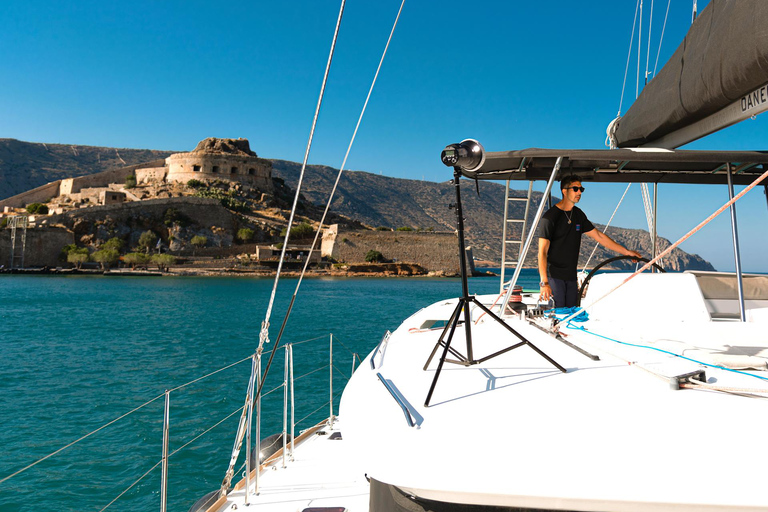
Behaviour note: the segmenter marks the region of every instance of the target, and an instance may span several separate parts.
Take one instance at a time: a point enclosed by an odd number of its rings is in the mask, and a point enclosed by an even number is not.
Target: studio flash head
[[[482,166],[485,160],[485,152],[483,146],[477,141],[473,139],[466,139],[460,143],[450,144],[441,152],[441,159],[444,165],[451,167],[459,167],[466,171],[476,171]]]

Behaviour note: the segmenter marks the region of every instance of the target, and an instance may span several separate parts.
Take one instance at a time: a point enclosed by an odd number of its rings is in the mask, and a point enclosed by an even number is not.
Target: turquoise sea
[[[0,480],[154,399],[158,399],[0,484],[0,512],[33,511],[41,506],[58,511],[159,511],[161,467],[151,470],[162,456],[163,393],[237,362],[234,366],[171,392],[168,510],[184,512],[202,495],[219,487],[227,467],[250,372],[250,363],[273,284],[272,278],[184,277],[26,276],[0,275]],[[364,358],[388,328],[393,331],[404,318],[434,301],[462,294],[459,279],[407,278],[305,278],[282,340],[294,344],[297,433],[329,415],[329,334],[334,334],[334,412],[353,363],[353,352]],[[280,349],[266,381],[262,437],[282,431],[283,353]],[[282,278],[271,319],[273,344],[297,280]],[[498,293],[498,277],[471,278],[470,293]],[[526,288],[537,285],[536,271],[525,270],[521,282]]]

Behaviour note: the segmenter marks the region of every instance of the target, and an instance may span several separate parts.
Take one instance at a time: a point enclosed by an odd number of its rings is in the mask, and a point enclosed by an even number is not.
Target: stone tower
[[[269,161],[258,157],[251,149],[247,139],[230,139],[208,138],[201,141],[193,151],[186,153],[179,153],[169,156],[166,160],[167,173],[166,180],[185,183],[192,179],[205,180],[218,179],[239,182],[250,185],[264,192],[273,193],[273,186],[271,176],[272,167]]]

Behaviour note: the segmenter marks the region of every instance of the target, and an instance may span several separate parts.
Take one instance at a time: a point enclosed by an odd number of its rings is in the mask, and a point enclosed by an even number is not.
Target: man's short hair
[[[573,183],[577,182],[581,183],[583,179],[577,175],[568,175],[561,178],[560,183],[560,190],[568,189]]]

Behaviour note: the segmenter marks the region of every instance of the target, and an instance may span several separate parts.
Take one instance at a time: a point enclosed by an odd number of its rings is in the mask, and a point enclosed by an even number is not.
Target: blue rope
[[[588,330],[583,326],[575,326],[569,321],[566,328],[582,331],[592,335],[598,337],[617,343],[628,346],[653,350],[683,359],[708,367],[715,368],[760,379],[768,382],[768,378],[756,375],[746,372],[725,367],[717,365],[710,364],[662,349],[644,345],[634,344],[613,339],[609,337],[594,333]]]
[[[565,307],[561,308],[554,308],[543,312],[562,320],[580,311],[580,313],[570,320],[577,322],[585,322],[589,320],[588,313],[583,308],[577,307]]]

